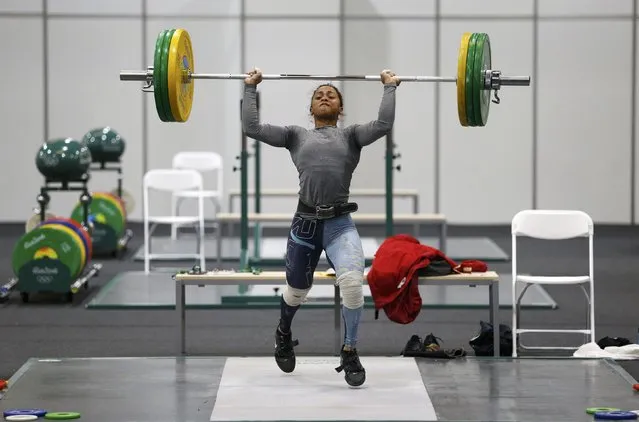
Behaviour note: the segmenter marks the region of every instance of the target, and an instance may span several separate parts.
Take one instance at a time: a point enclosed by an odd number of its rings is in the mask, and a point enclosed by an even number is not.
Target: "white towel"
[[[619,360],[632,360],[639,359],[639,345],[635,344],[630,344],[623,346],[609,346],[602,350],[595,342],[590,342],[581,346],[574,352],[573,357],[584,358],[609,358]]]

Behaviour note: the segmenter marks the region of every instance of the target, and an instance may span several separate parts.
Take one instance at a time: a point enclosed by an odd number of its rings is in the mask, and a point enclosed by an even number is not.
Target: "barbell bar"
[[[333,81],[381,81],[381,75],[329,75],[307,74],[262,74],[262,80],[310,80]],[[243,80],[250,76],[245,74],[206,73],[188,73],[183,76],[187,79],[228,80]],[[457,82],[457,77],[431,76],[399,76],[401,82]],[[530,85],[530,76],[497,76],[496,83],[500,86],[526,86]],[[120,80],[125,81],[146,81],[153,78],[153,67],[150,67],[146,72],[136,71],[122,71],[120,74]],[[492,72],[490,69],[484,72]]]
[[[295,74],[262,74],[262,80],[320,80],[324,81],[328,80],[333,81],[381,81],[381,75],[339,75]],[[215,74],[207,73],[187,73],[184,77],[188,79],[204,79],[215,80],[219,79],[228,80],[242,80],[248,77],[248,74],[231,74],[219,73]],[[153,73],[153,67],[149,67],[148,72],[124,71],[120,73],[120,80],[127,81],[146,81]],[[456,82],[456,77],[409,76],[401,76],[402,82],[406,81],[411,82]]]
[[[146,71],[136,71],[126,70],[120,72],[120,81],[144,81],[143,92],[153,92],[157,111],[161,120],[165,122],[187,122],[192,108],[195,79],[218,80],[242,80],[250,76],[246,74],[218,73],[198,73],[194,71],[194,56],[189,33],[183,29],[170,29],[159,32],[156,42],[153,66],[148,66]],[[490,40],[487,33],[464,33],[460,44],[456,76],[399,76],[400,82],[451,82],[457,84],[457,104],[459,121],[463,127],[486,126],[491,101],[499,105],[500,99],[497,93],[503,86],[530,86],[531,76],[504,76],[501,71],[492,69]],[[381,75],[332,75],[310,74],[263,74],[262,80],[310,80],[333,81],[381,81]],[[491,94],[494,90],[494,99],[491,100]]]

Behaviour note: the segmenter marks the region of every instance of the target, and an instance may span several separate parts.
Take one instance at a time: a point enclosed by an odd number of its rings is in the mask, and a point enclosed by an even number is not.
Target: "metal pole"
[[[240,248],[240,269],[248,270],[249,266],[248,251],[248,169],[247,164],[248,162],[247,137],[242,129],[241,149],[240,156],[240,173],[241,207],[240,230],[240,239],[241,243]],[[240,100],[240,110],[242,107],[243,100]]]
[[[241,200],[241,244],[240,267],[244,269],[248,269],[248,192],[248,176],[247,172],[248,158],[248,152],[246,148],[247,141],[245,136],[242,143],[241,159],[240,161],[241,171],[241,189],[242,193]]]
[[[386,137],[385,171],[386,177],[385,195],[386,203],[386,224],[385,222],[386,237],[392,236],[394,231],[393,228],[393,154],[394,147],[393,136],[393,130],[391,130]]]
[[[255,164],[254,173],[254,205],[255,213],[261,213],[261,166],[260,145],[260,141],[255,141],[254,148],[255,149],[254,156]],[[261,224],[259,221],[254,224],[254,251],[253,255],[256,260],[260,259],[261,255],[260,249],[261,239]],[[258,90],[257,95],[257,100],[258,120],[259,122],[260,100],[260,94]]]
[[[313,80],[350,81],[381,81],[381,75],[321,75],[299,74],[262,74],[262,80]],[[242,80],[246,79],[249,75],[243,74],[214,74],[195,73],[188,75],[193,79],[221,79]],[[402,81],[413,82],[456,82],[456,77],[415,76],[400,76]]]

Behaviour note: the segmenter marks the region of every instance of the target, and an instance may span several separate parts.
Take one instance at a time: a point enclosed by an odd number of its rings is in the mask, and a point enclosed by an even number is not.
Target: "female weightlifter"
[[[360,362],[357,351],[358,330],[364,302],[362,286],[365,261],[361,240],[350,215],[357,210],[357,204],[348,202],[350,185],[353,173],[359,162],[361,149],[391,132],[395,115],[395,91],[401,80],[390,70],[381,71],[383,93],[377,119],[364,124],[354,124],[345,128],[337,128],[337,121],[343,111],[344,104],[342,93],[332,84],[322,84],[314,91],[309,109],[316,127],[311,130],[298,126],[278,126],[259,123],[256,100],[257,85],[262,81],[262,72],[256,68],[248,73],[245,83],[242,110],[243,130],[247,136],[272,146],[288,149],[299,176],[299,200],[288,237],[286,259],[286,287],[281,298],[281,315],[275,334],[275,361],[283,372],[292,373],[296,364],[294,348],[299,342],[292,339],[291,326],[294,315],[312,288],[314,272],[323,250],[336,275],[336,283],[340,288],[342,299],[342,315],[345,327],[345,336],[337,372],[345,371],[345,381],[352,386],[361,386],[366,380],[365,370]]]

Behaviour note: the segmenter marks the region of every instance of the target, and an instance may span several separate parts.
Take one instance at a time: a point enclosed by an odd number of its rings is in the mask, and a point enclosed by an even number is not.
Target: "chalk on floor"
[[[363,386],[355,389],[348,386],[344,380],[343,373],[339,374],[333,369],[339,365],[339,357],[298,357],[297,369],[288,375],[280,371],[271,357],[249,357],[245,358],[227,358],[210,421],[245,421],[249,420],[272,421],[298,421],[365,420],[369,421],[390,420],[438,420],[415,360],[398,357],[362,357],[361,360],[367,371],[367,381]]]

